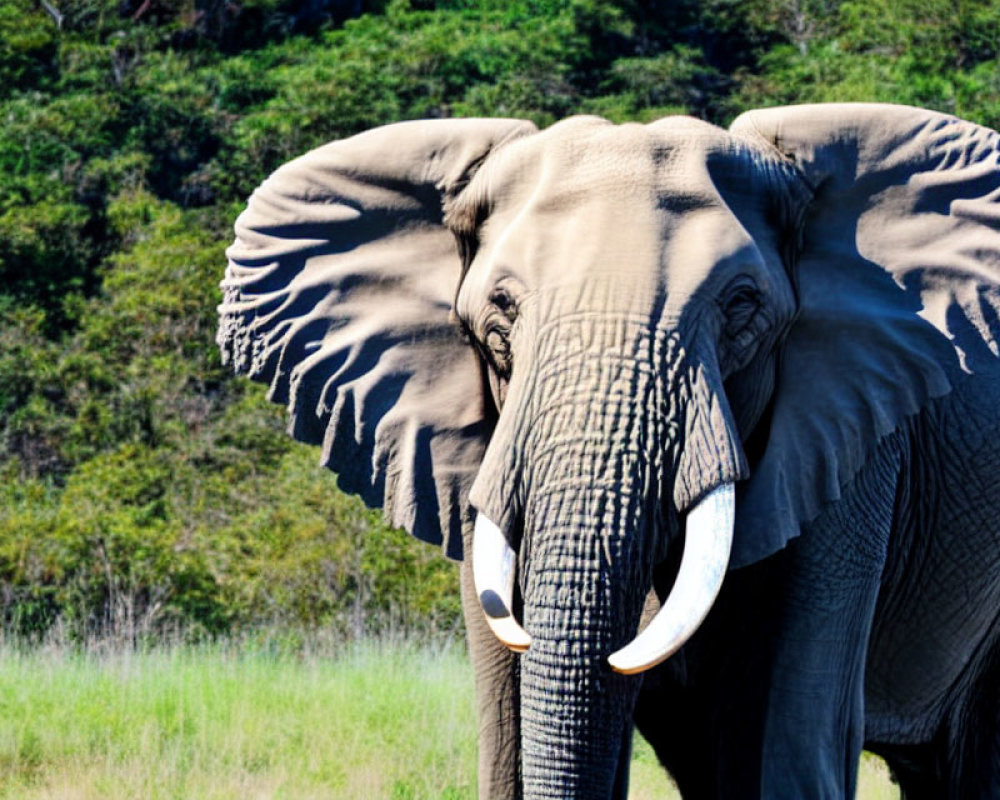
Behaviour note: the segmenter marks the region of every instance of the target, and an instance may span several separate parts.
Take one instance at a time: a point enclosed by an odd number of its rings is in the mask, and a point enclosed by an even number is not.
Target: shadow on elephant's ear
[[[945,115],[904,107],[862,104],[805,106],[749,112],[734,122],[731,131],[776,149],[797,168],[816,193],[805,213],[801,255],[794,269],[801,308],[781,348],[768,425],[760,425],[747,442],[751,476],[739,493],[732,566],[750,564],[779,550],[843,491],[886,437],[903,426],[909,418],[982,372],[999,373],[996,345],[1000,335],[1000,239],[993,199],[1000,190],[998,134]]]

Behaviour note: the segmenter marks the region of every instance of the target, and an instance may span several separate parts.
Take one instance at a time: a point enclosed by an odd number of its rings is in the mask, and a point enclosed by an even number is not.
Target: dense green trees
[[[41,636],[54,627],[74,635],[112,632],[130,636],[172,628],[189,634],[226,632],[247,625],[333,626],[348,635],[381,625],[456,624],[455,569],[337,492],[333,477],[315,468],[316,454],[284,437],[281,410],[269,407],[258,388],[233,379],[222,369],[214,346],[215,304],[232,222],[250,190],[277,164],[325,141],[405,118],[474,115],[524,116],[544,125],[571,113],[597,113],[619,121],[688,112],[722,124],[747,107],[802,101],[875,100],[921,104],[1000,126],[1000,13],[989,0],[513,0],[355,0],[0,0],[0,473],[0,611],[4,628]]]

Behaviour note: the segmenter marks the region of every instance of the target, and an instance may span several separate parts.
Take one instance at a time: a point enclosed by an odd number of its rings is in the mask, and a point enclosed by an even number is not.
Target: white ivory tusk
[[[647,627],[629,644],[608,657],[608,662],[617,673],[630,674],[642,672],[662,662],[678,650],[698,628],[710,610],[720,590],[728,564],[733,535],[735,504],[734,484],[728,483],[716,488],[703,498],[687,515],[685,545],[681,563],[674,586],[663,606]]]
[[[516,570],[516,554],[497,526],[480,512],[476,519],[473,542],[473,573],[475,589],[489,626],[498,639],[514,652],[524,652],[530,647],[531,638],[515,619],[512,612],[514,583]]]

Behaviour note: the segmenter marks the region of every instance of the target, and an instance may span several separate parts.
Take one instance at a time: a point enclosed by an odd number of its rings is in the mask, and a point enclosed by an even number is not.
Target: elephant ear
[[[798,171],[812,195],[801,226],[801,248],[793,273],[801,308],[781,351],[768,433],[757,449],[751,478],[742,491],[733,565],[749,564],[781,548],[829,503],[836,501],[882,439],[935,400],[986,371],[997,375],[1000,308],[1000,171],[997,133],[949,116],[908,107],[867,104],[832,104],[756,110],[735,120],[730,131],[774,149]]]
[[[493,425],[478,358],[451,313],[463,267],[455,239],[443,223],[443,202],[458,193],[490,151],[507,140],[534,132],[533,124],[514,120],[440,120],[397,123],[323,146],[279,168],[254,193],[236,224],[236,241],[229,249],[217,340],[224,358],[238,372],[270,385],[269,399],[289,406],[291,434],[301,441],[322,445],[322,463],[338,473],[341,489],[358,494],[371,507],[383,507],[386,520],[460,559],[462,527],[469,515],[467,497]]]

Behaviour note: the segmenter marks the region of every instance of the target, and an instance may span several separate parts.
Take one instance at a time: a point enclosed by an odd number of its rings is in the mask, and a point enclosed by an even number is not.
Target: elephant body
[[[862,746],[884,755],[908,797],[1000,797],[1000,146],[996,133],[952,117],[893,105],[831,105],[770,109],[746,113],[726,131],[686,117],[618,127],[594,118],[572,118],[543,131],[517,120],[452,120],[400,123],[327,145],[279,169],[251,198],[230,251],[219,337],[224,357],[290,407],[292,435],[322,445],[322,462],[393,523],[461,558],[463,605],[477,680],[481,798],[625,797],[633,725],[647,737],[687,798],[851,797]]]
[[[996,559],[983,555],[1000,534],[1000,520],[995,511],[995,475],[1000,465],[1000,426],[983,401],[952,396],[885,441],[837,504],[828,507],[786,551],[732,573],[706,623],[676,658],[647,675],[636,709],[636,722],[688,797],[849,797],[856,780],[857,754],[862,746],[885,757],[907,798],[1000,797],[1000,597]],[[682,711],[665,719],[662,709]]]
[[[731,573],[704,625],[675,657],[645,674],[633,714],[635,723],[687,798],[840,798],[853,794],[861,746],[884,757],[907,798],[992,798],[1000,796],[1000,575],[994,549],[1000,541],[996,475],[1000,472],[1000,422],[990,404],[1000,391],[1000,382],[946,399],[884,442],[846,492],[842,502],[829,506],[785,551]],[[499,717],[494,731],[483,730],[480,768],[483,797],[517,797],[517,658],[498,644],[484,623],[475,595],[470,591],[465,600],[471,642],[487,653],[478,669],[481,720]],[[677,564],[666,562],[654,577],[657,595],[667,596]],[[627,750],[620,768],[627,777]]]

